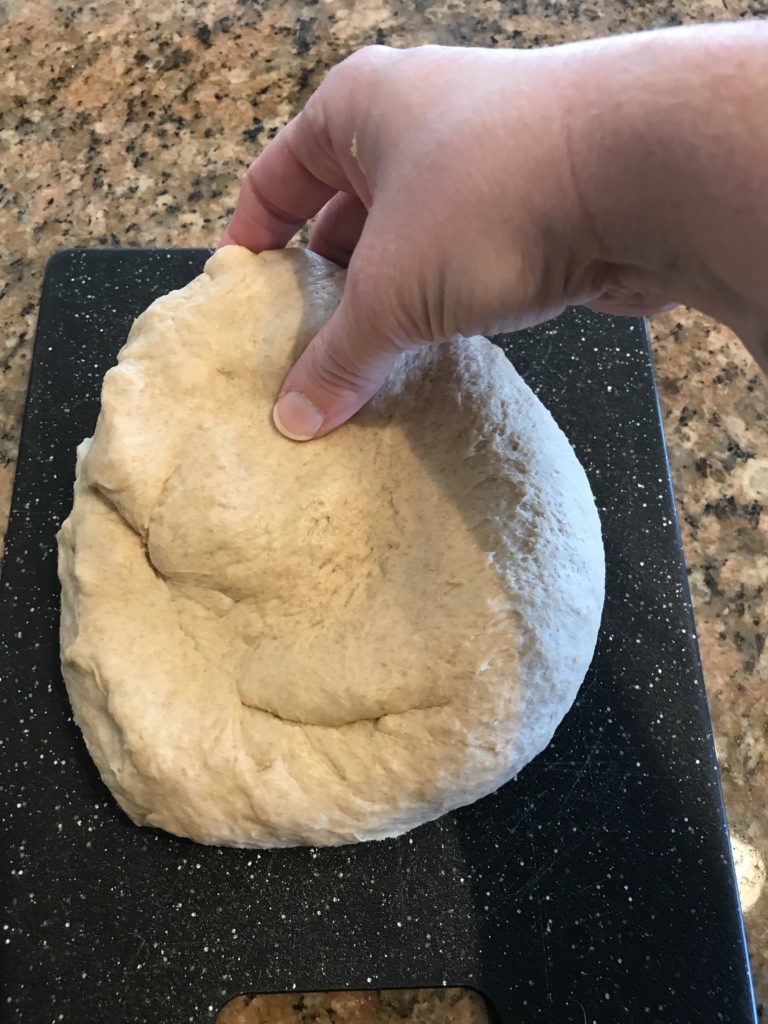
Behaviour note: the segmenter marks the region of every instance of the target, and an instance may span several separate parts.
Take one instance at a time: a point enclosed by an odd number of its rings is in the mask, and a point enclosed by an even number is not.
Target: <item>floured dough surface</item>
[[[285,372],[340,300],[345,274],[319,257],[299,249],[257,255],[229,246],[216,253],[193,283],[156,301],[135,323],[117,365],[106,374],[95,436],[80,445],[74,507],[59,535],[62,594],[62,666],[74,712],[101,775],[131,819],[203,842],[257,847],[341,843],[392,836],[495,790],[543,749],[576,695],[593,653],[603,601],[604,565],[598,517],[584,472],[563,434],[499,349],[482,337],[403,355],[383,390],[352,422],[320,441],[300,445],[281,438],[271,423],[271,406]]]

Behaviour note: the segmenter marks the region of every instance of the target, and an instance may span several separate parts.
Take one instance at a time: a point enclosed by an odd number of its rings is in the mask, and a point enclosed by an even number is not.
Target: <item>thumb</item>
[[[286,437],[299,442],[323,436],[345,422],[365,404],[381,387],[401,349],[387,337],[373,329],[354,314],[346,294],[330,319],[309,344],[283,382],[273,413],[274,425]]]

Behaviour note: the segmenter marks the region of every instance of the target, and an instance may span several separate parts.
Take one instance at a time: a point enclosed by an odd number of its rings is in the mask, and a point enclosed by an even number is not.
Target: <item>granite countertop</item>
[[[400,4],[392,0],[265,0],[261,3],[183,0],[148,5],[136,0],[104,0],[98,4],[37,0],[0,1],[0,114],[0,238],[3,249],[0,312],[3,384],[0,394],[0,543],[7,517],[44,262],[59,248],[84,245],[195,246],[214,244],[233,204],[242,172],[259,147],[298,109],[332,64],[361,45],[373,41],[405,45],[429,42],[529,46],[663,25],[768,14],[765,0],[648,0],[630,6],[622,0],[483,0],[422,0]],[[768,656],[764,651],[768,554],[763,506],[768,495],[768,386],[735,338],[716,323],[694,312],[680,310],[654,319],[651,327],[660,394],[716,739],[759,1002],[768,998],[768,894],[763,863],[768,850],[768,698]],[[441,995],[334,997],[238,1003],[229,1010],[229,1022],[304,1021],[482,1020],[474,1001],[450,993]]]

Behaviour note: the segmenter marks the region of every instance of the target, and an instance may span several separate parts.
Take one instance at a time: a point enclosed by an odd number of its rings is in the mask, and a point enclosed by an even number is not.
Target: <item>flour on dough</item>
[[[59,533],[62,667],[76,720],[104,780],[132,820],[205,843],[257,847],[336,844],[393,836],[496,790],[545,747],[576,695],[593,653],[603,603],[604,565],[599,521],[587,479],[564,435],[500,350],[481,337],[403,354],[382,391],[353,421],[320,441],[297,445],[280,436],[271,423],[271,405],[286,371],[341,298],[345,273],[306,250],[254,254],[235,246],[217,251],[196,281],[156,301],[139,317],[103,386],[101,411],[94,436],[79,447],[73,510]]]

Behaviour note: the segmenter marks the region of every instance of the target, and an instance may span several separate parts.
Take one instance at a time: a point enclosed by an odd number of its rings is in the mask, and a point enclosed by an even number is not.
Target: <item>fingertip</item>
[[[371,385],[363,390],[328,394],[308,384],[304,389],[312,394],[312,401],[302,392],[290,390],[283,391],[273,407],[272,418],[276,429],[289,440],[302,442],[319,440],[343,426],[357,414],[361,409],[379,390],[380,384]]]
[[[235,240],[230,232],[230,226],[228,226],[220,237],[216,245],[216,249],[222,248],[228,245],[239,245],[240,243]]]
[[[282,435],[291,440],[304,442],[312,439],[318,435],[324,425],[326,418],[324,413],[300,391],[286,391],[280,395],[273,408],[273,421],[275,426]]]
[[[273,420],[276,427],[283,435],[293,440],[306,441],[323,437],[348,421],[381,387],[393,365],[398,351],[382,336],[374,336],[364,330],[350,314],[346,296],[330,319],[304,350],[284,380],[273,410]]]

